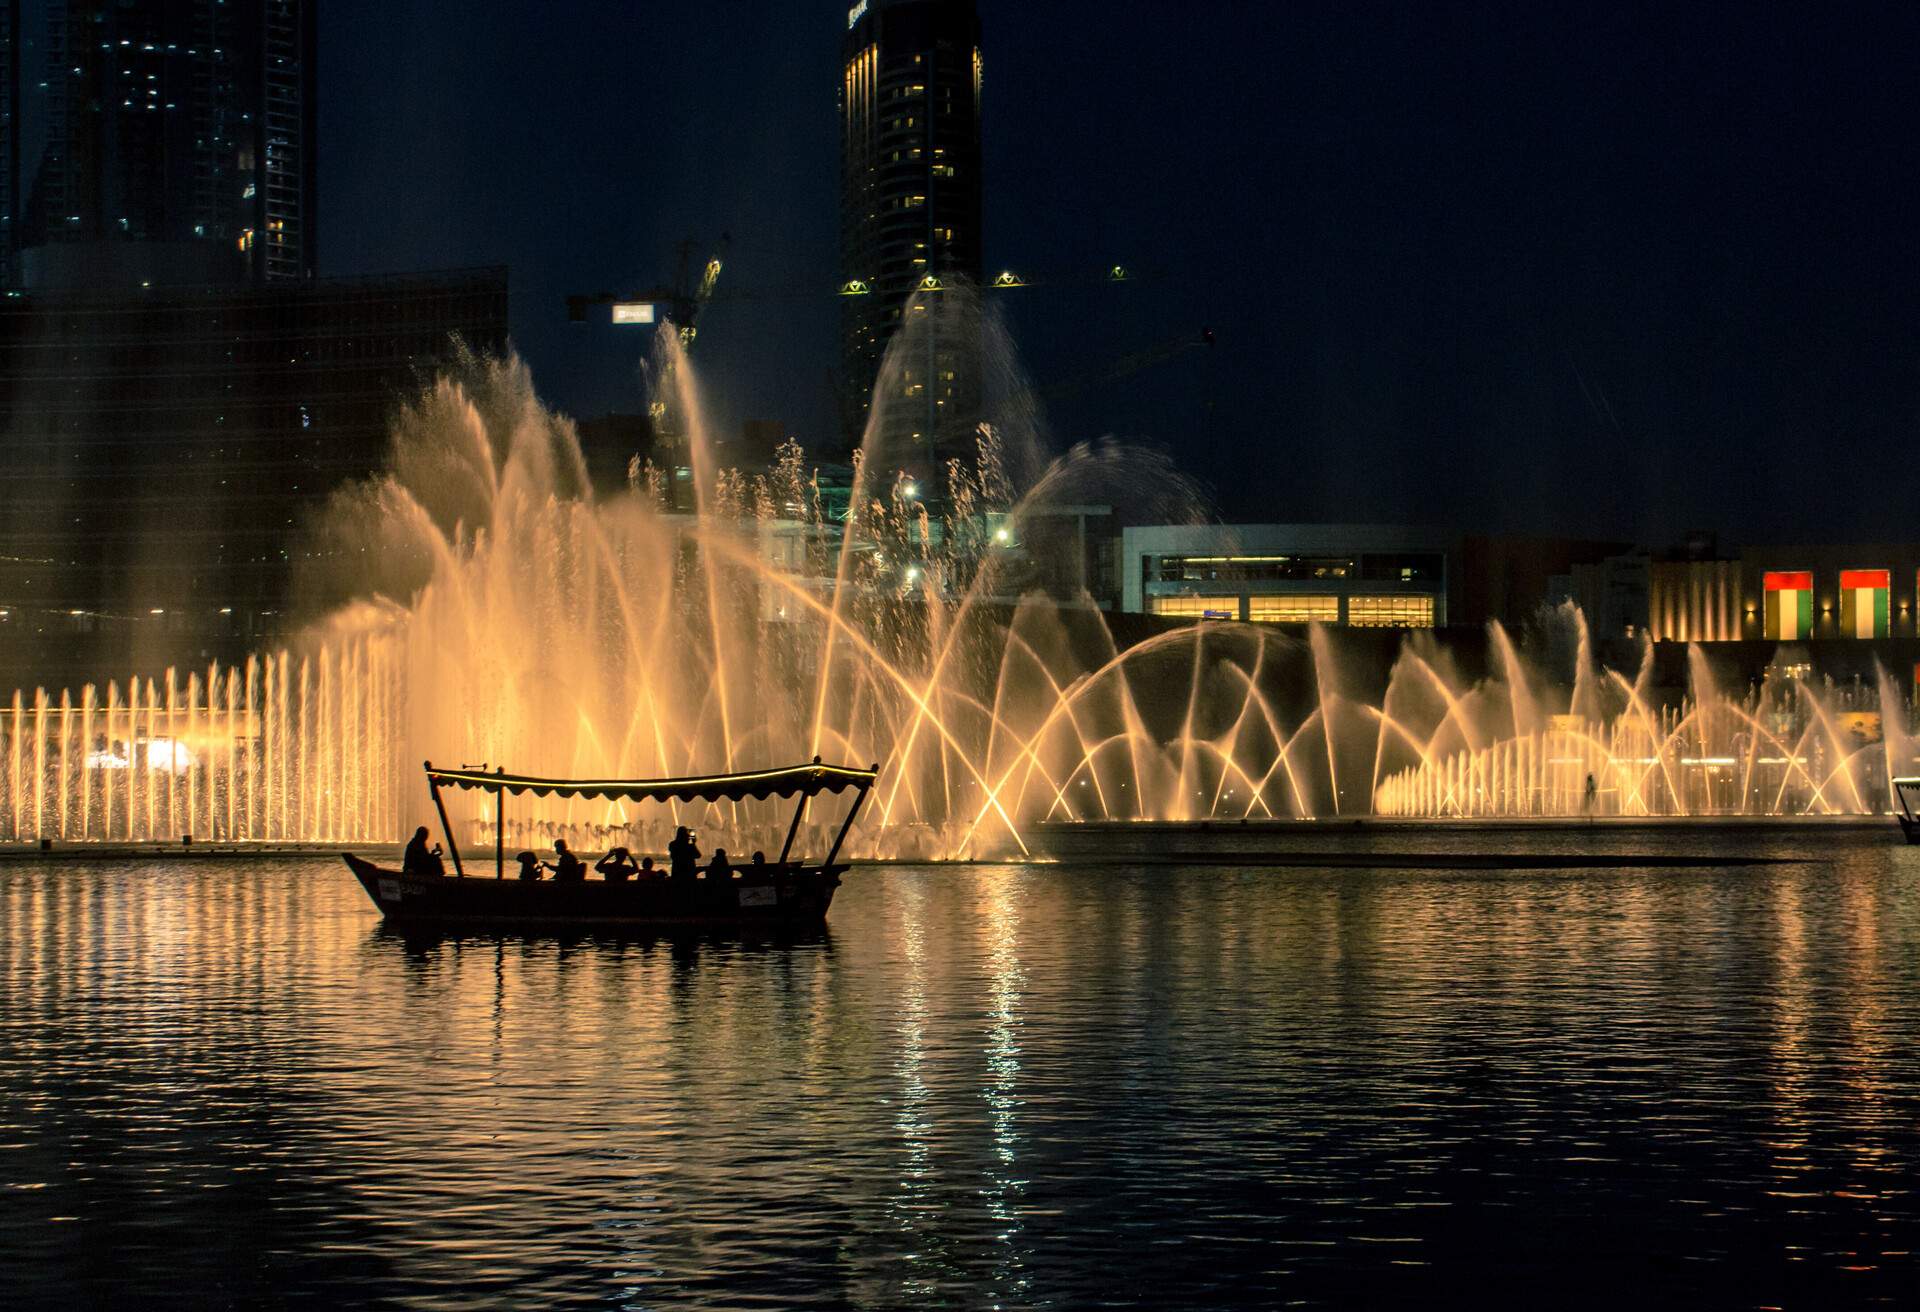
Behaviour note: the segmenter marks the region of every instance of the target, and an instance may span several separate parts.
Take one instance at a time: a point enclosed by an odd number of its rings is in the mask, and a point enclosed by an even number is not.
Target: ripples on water
[[[791,945],[473,936],[410,940],[384,930],[338,863],[0,866],[0,1264],[10,1304],[817,1307],[1368,1304],[1469,1297],[1566,1305],[1606,1292],[1693,1306],[1914,1302],[1919,851],[1854,840],[1817,864],[1728,870],[1459,873],[1012,868],[859,870],[846,881],[827,936]]]

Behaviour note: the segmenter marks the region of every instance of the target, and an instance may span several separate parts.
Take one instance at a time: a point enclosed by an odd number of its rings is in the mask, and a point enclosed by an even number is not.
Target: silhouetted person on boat
[[[542,867],[535,853],[530,850],[524,850],[517,854],[517,860],[520,868],[518,878],[522,880],[537,881],[542,878]]]
[[[554,873],[556,882],[579,882],[584,880],[586,867],[584,863],[569,850],[565,839],[555,839],[554,847],[559,859],[556,863],[549,867]]]
[[[706,878],[711,881],[730,881],[734,875],[724,848],[716,848],[709,864],[706,869]]]
[[[428,846],[428,828],[420,826],[405,847],[402,869],[404,873],[436,877],[445,875],[440,845]]]
[[[677,828],[675,836],[668,846],[671,877],[677,880],[693,880],[696,876],[700,853],[688,828],[682,826]]]
[[[775,869],[767,864],[763,851],[755,850],[752,855],[748,866],[742,873],[743,880],[768,882]]]
[[[638,869],[628,849],[623,846],[613,848],[596,863],[595,869],[600,872],[608,882],[624,882],[637,873]]]
[[[637,879],[644,881],[659,878],[663,873],[655,868],[652,856],[648,856],[641,859],[640,866],[636,874]]]

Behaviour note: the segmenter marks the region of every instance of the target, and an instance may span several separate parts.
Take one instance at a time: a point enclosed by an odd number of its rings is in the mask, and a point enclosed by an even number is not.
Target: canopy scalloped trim
[[[816,763],[754,772],[649,780],[569,780],[516,775],[499,772],[435,769],[429,761],[425,766],[429,784],[544,797],[677,801],[716,801],[813,796],[822,792],[838,794],[851,787],[864,792],[876,781],[878,766],[866,769]]]

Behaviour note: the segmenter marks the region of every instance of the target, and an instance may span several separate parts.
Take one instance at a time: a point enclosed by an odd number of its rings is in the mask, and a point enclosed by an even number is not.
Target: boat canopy
[[[707,801],[802,797],[810,798],[822,792],[838,794],[852,787],[863,793],[876,781],[878,766],[864,769],[823,764],[816,757],[811,763],[759,771],[650,780],[554,779],[466,769],[446,770],[424,763],[429,784],[542,797],[621,799],[637,801]]]

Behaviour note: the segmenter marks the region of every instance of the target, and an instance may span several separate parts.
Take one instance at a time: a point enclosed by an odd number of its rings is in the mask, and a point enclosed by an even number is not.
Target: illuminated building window
[[[1150,598],[1150,613],[1158,615],[1224,619],[1238,619],[1238,599],[1233,597],[1160,596]]]
[[[1280,555],[1235,555],[1231,556],[1160,556],[1157,563],[1158,577],[1163,580],[1214,581],[1304,580],[1347,577],[1353,571],[1353,560],[1346,557],[1319,557]]]
[[[1276,595],[1250,597],[1248,616],[1251,621],[1273,623],[1302,623],[1317,622],[1325,624],[1337,624],[1339,617],[1339,601],[1335,595]]]
[[[1434,598],[1429,595],[1399,595],[1395,596],[1353,596],[1348,599],[1347,625],[1359,627],[1432,627],[1435,622]]]

